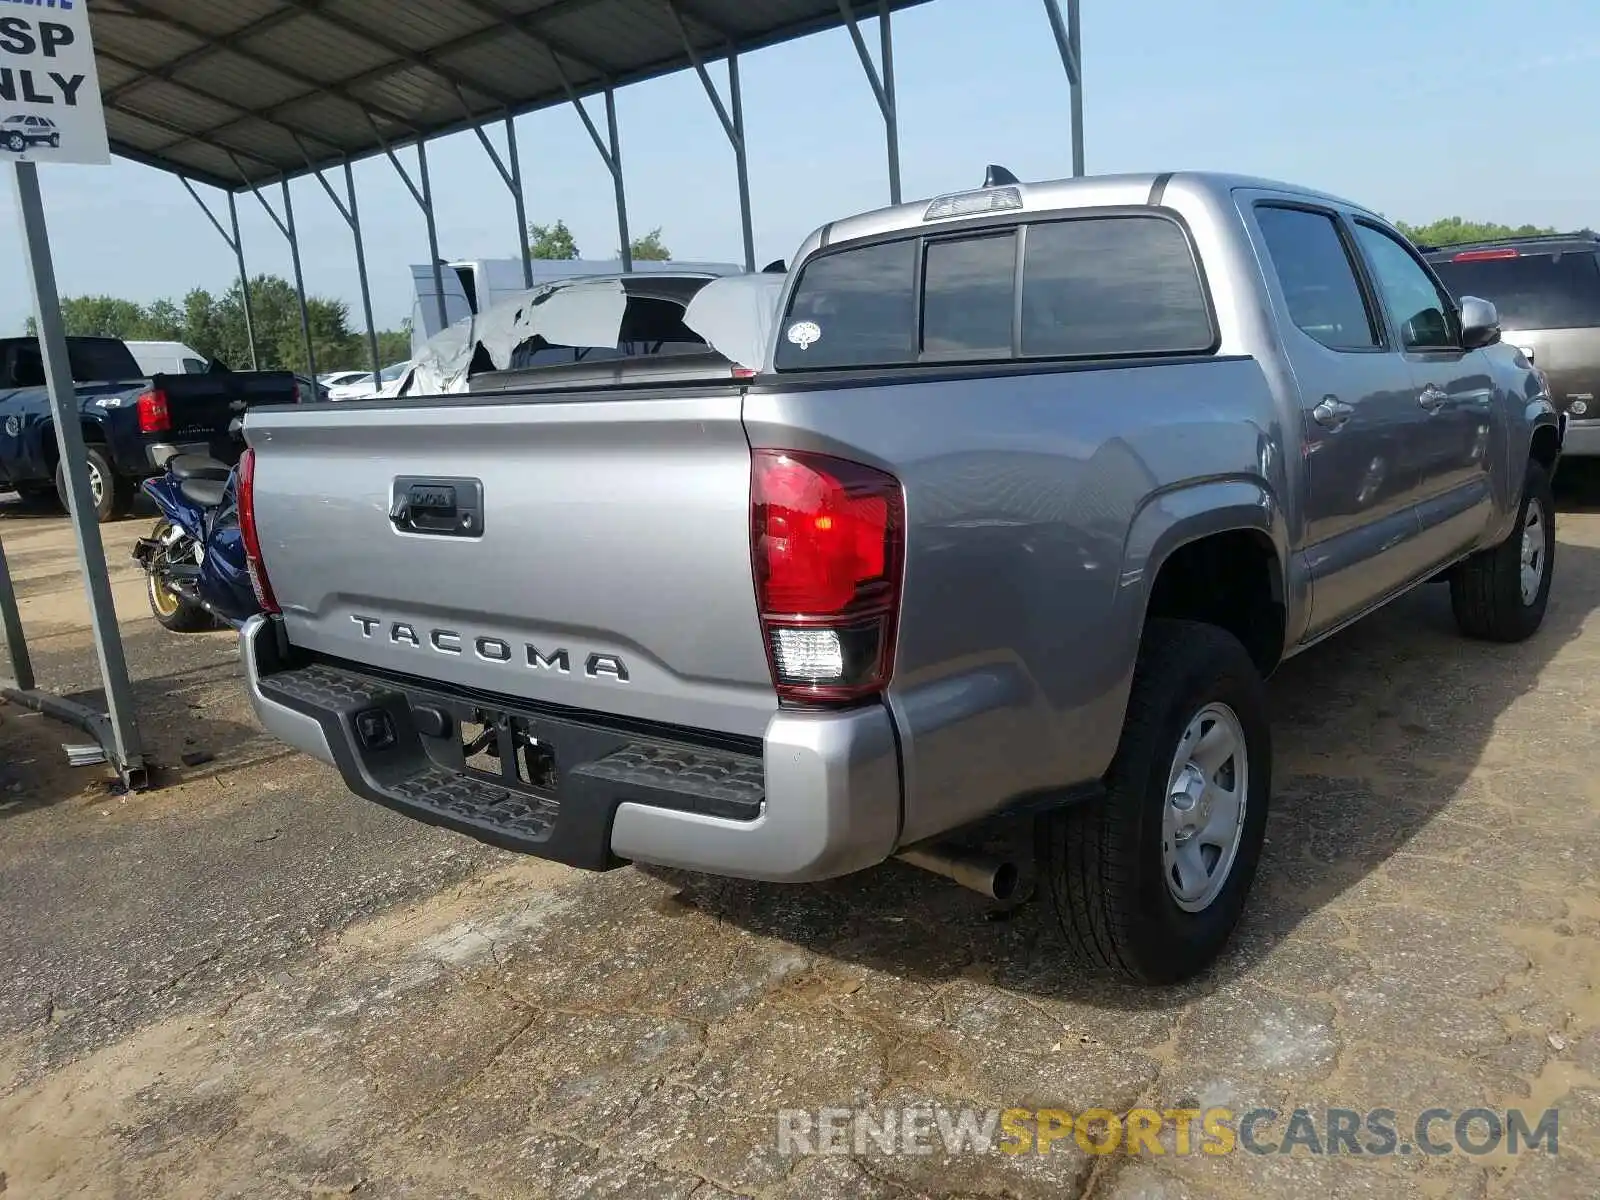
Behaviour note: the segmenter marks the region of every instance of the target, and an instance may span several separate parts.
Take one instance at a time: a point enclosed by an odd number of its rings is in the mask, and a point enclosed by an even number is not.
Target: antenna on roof
[[[986,170],[983,187],[988,188],[1010,185],[1020,184],[1019,178],[1006,168],[996,164],[989,164]]]

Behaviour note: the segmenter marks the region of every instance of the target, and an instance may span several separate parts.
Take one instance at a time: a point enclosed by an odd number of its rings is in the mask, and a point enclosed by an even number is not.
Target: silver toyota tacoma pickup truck
[[[1465,634],[1512,643],[1536,632],[1546,608],[1555,548],[1551,484],[1564,432],[1538,371],[1500,337],[1491,304],[1451,298],[1413,247],[1376,213],[1332,196],[1253,179],[1181,172],[1025,185],[994,168],[982,188],[831,222],[804,242],[783,292],[766,367],[752,378],[251,410],[240,492],[242,527],[265,614],[242,630],[253,707],[268,731],[336,767],[359,796],[500,846],[598,870],[631,861],[772,881],[817,881],[899,856],[999,892],[1014,876],[951,847],[984,818],[1032,822],[1038,882],[1079,960],[1157,983],[1196,973],[1218,954],[1241,913],[1261,854],[1273,764],[1264,678],[1280,663],[1413,587],[1446,577]]]

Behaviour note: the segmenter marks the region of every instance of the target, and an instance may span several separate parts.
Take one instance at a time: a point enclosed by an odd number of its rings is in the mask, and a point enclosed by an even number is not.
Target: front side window
[[[1365,301],[1351,259],[1331,213],[1272,205],[1258,205],[1256,217],[1292,323],[1312,338],[1332,350],[1370,350],[1384,344]]]
[[[1459,349],[1460,341],[1453,305],[1409,250],[1387,233],[1364,222],[1356,222],[1356,234],[1384,302],[1400,329],[1403,345],[1408,349]]]

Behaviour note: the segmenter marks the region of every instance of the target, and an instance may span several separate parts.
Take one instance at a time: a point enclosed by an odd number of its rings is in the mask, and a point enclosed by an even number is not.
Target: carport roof
[[[121,156],[227,189],[292,176],[320,167],[505,116],[533,111],[693,65],[685,40],[705,59],[769,45],[844,24],[841,0],[213,0],[92,0],[90,15],[111,146]],[[862,19],[877,15],[881,3],[896,11],[924,0],[852,0]]]

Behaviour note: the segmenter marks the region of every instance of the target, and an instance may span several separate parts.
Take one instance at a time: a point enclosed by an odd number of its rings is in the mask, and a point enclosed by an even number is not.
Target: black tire
[[[1144,631],[1119,748],[1105,779],[1105,796],[1043,815],[1037,829],[1039,872],[1074,959],[1082,966],[1121,973],[1148,984],[1174,983],[1204,970],[1222,951],[1240,917],[1260,860],[1271,787],[1271,742],[1265,683],[1240,641],[1219,627],[1191,621],[1154,619]],[[1231,862],[1214,897],[1197,912],[1182,908],[1166,881],[1164,824],[1175,757],[1188,727],[1210,704],[1230,708],[1242,733],[1247,779],[1238,787],[1244,798],[1243,816]]]
[[[52,134],[49,140],[49,144],[51,148],[59,148],[60,144],[60,134]]]
[[[1459,628],[1468,637],[1504,643],[1520,642],[1535,634],[1544,620],[1555,563],[1555,508],[1549,472],[1537,461],[1530,461],[1516,523],[1510,535],[1497,545],[1477,553],[1457,566],[1450,576],[1452,607]],[[1523,588],[1524,539],[1532,521],[1538,523],[1532,538],[1539,551],[1536,584],[1527,595]]]
[[[217,627],[212,615],[201,607],[186,600],[165,586],[158,567],[148,574],[146,586],[147,601],[155,619],[167,630],[183,633],[205,631]],[[162,541],[170,525],[166,520],[158,520],[149,535],[152,540]]]
[[[95,503],[96,520],[102,524],[126,515],[133,503],[134,491],[131,481],[120,477],[115,473],[103,447],[90,442],[85,446],[86,458],[92,474],[97,472],[101,481],[100,494]],[[64,464],[58,464],[56,471],[56,490],[63,508],[68,506],[68,490]]]
[[[22,134],[18,133],[11,133],[6,139],[6,145],[9,150],[20,153],[26,149],[26,141]]]

